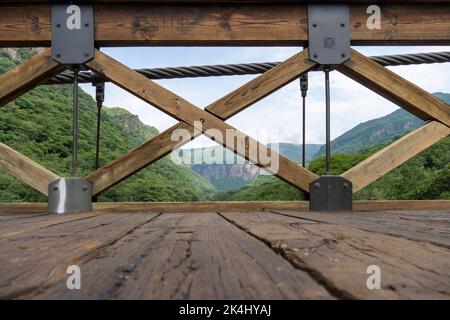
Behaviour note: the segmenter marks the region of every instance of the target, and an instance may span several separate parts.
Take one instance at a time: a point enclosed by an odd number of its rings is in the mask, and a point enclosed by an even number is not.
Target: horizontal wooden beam
[[[6,73],[0,76],[0,106],[4,105],[31,89],[44,80],[56,74],[58,74],[66,69],[64,66],[52,60],[51,55],[51,49],[46,49],[40,53]]]
[[[224,212],[250,212],[273,211],[298,211],[302,212],[309,211],[309,201],[231,201],[227,202],[217,201],[202,201],[200,202],[135,202],[131,203],[119,202],[101,202],[93,203],[93,208],[94,212],[114,212],[118,213],[137,212],[175,212],[179,213],[206,212],[210,213],[215,211]],[[353,207],[355,212],[394,210],[448,210],[450,216],[450,200],[365,200],[361,201],[353,201]],[[9,214],[18,213],[41,213],[47,211],[47,203],[0,203],[0,213],[5,213]]]
[[[450,135],[450,128],[436,121],[431,122],[401,138],[382,150],[378,152],[342,174],[343,177],[351,181],[353,185],[353,192],[357,192],[363,188],[397,167],[419,153],[426,149],[446,136]]]
[[[421,88],[417,86],[367,57],[352,49],[352,55],[351,59],[337,68],[338,71],[349,77],[394,103],[419,117],[424,120],[436,120],[450,127],[450,105]]]
[[[279,178],[297,188],[308,191],[310,183],[319,177],[315,174],[265,146],[206,111],[199,108],[168,90],[96,49],[94,60],[85,63],[87,67],[100,74],[125,90],[131,93],[169,115],[194,127],[194,123],[202,123],[201,128],[196,129],[221,145],[270,172]],[[230,132],[236,137],[245,137],[245,139],[229,139]],[[266,162],[265,156],[272,160]]]
[[[315,64],[308,59],[308,50],[306,49],[252,80],[213,103],[205,109],[222,120],[226,120],[288,83],[294,79],[314,68]],[[175,149],[181,147],[181,143],[177,141],[172,141],[171,137],[176,130],[186,130],[190,135],[191,139],[198,137],[202,133],[194,131],[193,127],[183,122],[179,123],[166,130],[157,136],[94,172],[88,175],[85,179],[91,182],[93,186],[93,193],[96,195],[163,157],[170,153]]]
[[[4,144],[0,142],[0,171],[3,171],[17,178],[45,195],[48,195],[48,185],[52,182],[60,178],[59,176],[40,165]]]
[[[303,4],[295,3],[241,4],[207,4],[197,5],[128,3],[124,4],[97,4],[95,8],[95,30],[97,46],[133,46],[173,45],[194,46],[234,45],[257,46],[294,46],[307,45],[308,40],[307,23],[307,7]],[[373,30],[367,29],[367,5],[352,5],[350,11],[351,37],[353,45],[450,45],[450,5],[428,4],[381,4],[381,28]],[[0,46],[6,47],[35,46],[50,46],[51,36],[50,5],[46,4],[25,4],[7,3],[0,5]]]

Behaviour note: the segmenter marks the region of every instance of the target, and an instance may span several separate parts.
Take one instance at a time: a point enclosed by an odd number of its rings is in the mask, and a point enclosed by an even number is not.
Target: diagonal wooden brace
[[[6,73],[0,76],[0,106],[4,105],[30,90],[40,83],[42,81],[65,70],[67,68],[51,59],[51,49],[45,49],[44,51],[38,54],[27,61]]]
[[[309,54],[308,48],[252,80],[208,106],[206,110],[224,121],[255,103],[276,90],[314,68],[316,65],[308,59]],[[94,172],[88,175],[85,179],[93,184],[93,194],[98,194],[140,170],[160,159],[173,151],[175,147],[181,146],[179,142],[170,140],[175,130],[188,130],[192,140],[201,135],[201,132],[195,131],[192,126],[184,122],[180,122],[152,139],[108,164]]]
[[[443,124],[436,121],[433,121],[406,135],[373,155],[342,174],[343,177],[351,181],[353,185],[353,192],[356,192],[378,179],[432,145],[450,134],[450,128]]]
[[[4,144],[0,142],[0,170],[4,171],[9,174],[17,178],[45,195],[48,195],[48,187],[50,183],[60,178],[59,176],[38,164],[32,160],[16,151]]]
[[[261,167],[266,169],[274,174],[281,179],[294,186],[303,190],[308,191],[309,187],[309,183],[317,178],[315,174],[273,151],[269,151],[267,147],[249,137],[210,113],[197,107],[180,97],[127,67],[99,51],[96,51],[94,60],[85,64],[94,71],[102,75],[120,87],[158,108],[158,109],[187,124],[192,127],[195,122],[201,122],[202,126],[201,130],[204,134],[213,139],[220,144]],[[235,146],[235,141],[228,141],[231,139],[226,139],[227,135],[227,131],[232,131],[238,136],[245,136],[246,138],[241,150]],[[276,171],[259,157],[260,154],[272,155],[270,157],[279,159],[279,169]],[[259,153],[255,155],[250,150],[250,146],[257,146]],[[222,135],[211,135],[210,130],[218,130]]]
[[[450,127],[450,106],[441,100],[386,68],[373,61],[355,50],[352,50],[352,55],[351,59],[337,68],[338,71],[349,77],[417,116],[424,120],[436,120]]]

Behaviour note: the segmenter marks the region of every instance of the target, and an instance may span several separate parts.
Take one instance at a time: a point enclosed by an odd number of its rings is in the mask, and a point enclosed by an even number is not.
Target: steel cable
[[[209,77],[220,76],[247,75],[259,74],[263,73],[279,64],[279,62],[265,62],[263,63],[229,64],[221,65],[209,65],[199,66],[179,67],[140,69],[134,70],[148,78],[154,80],[168,79],[187,78]],[[450,52],[435,52],[433,53],[425,53],[377,56],[369,57],[374,61],[384,66],[416,65],[423,64],[441,63],[450,62]],[[71,71],[62,73],[47,80],[44,84],[72,84],[75,79]],[[93,83],[105,80],[89,71],[79,72],[79,83]]]

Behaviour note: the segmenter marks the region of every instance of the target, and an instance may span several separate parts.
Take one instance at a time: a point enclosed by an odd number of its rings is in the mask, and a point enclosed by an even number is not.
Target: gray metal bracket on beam
[[[67,65],[79,65],[93,59],[95,50],[94,45],[94,16],[92,4],[76,4],[64,3],[55,3],[51,5],[52,41],[52,58],[59,63]]]
[[[349,6],[344,4],[308,4],[308,26],[310,59],[322,66],[332,66],[341,64],[349,59],[351,55],[349,17]]]

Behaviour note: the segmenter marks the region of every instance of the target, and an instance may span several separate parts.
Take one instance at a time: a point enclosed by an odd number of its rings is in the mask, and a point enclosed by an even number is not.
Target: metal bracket
[[[61,214],[65,213],[86,212],[92,212],[92,188],[90,183],[80,178],[72,177],[74,178],[64,178],[56,180],[49,185],[48,200],[48,211],[51,213],[56,213]]]
[[[314,181],[310,185],[310,211],[352,211],[352,183],[348,180],[340,176],[325,175]]]
[[[308,7],[308,22],[309,44],[310,60],[322,65],[338,65],[348,60],[351,56],[350,38],[349,17],[349,6],[344,4],[333,4],[329,5],[317,4],[310,4]]]
[[[52,58],[56,61],[62,64],[71,65],[82,64],[94,58],[94,23],[93,4],[54,3],[51,7],[52,39]]]

